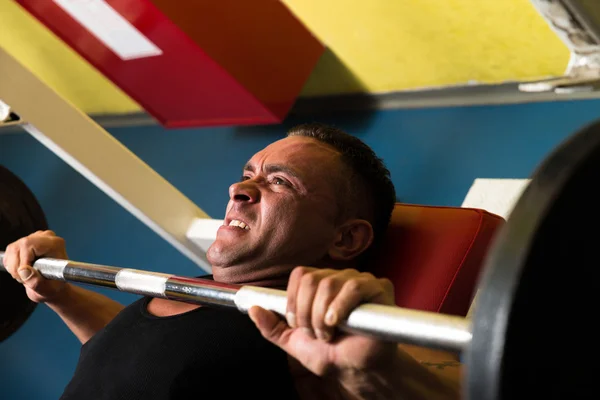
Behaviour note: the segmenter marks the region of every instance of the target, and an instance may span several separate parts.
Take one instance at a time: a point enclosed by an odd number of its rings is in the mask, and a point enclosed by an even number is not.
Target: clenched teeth
[[[251,229],[243,222],[238,220],[232,220],[229,224],[229,226],[236,226],[243,229],[247,230]]]

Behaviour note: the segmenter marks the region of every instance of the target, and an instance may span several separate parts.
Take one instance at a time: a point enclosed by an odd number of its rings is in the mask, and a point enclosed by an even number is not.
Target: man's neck
[[[242,265],[238,266],[230,266],[226,268],[213,268],[213,279],[218,282],[242,285],[247,285],[280,288],[286,288],[292,270],[300,265],[295,264],[291,265],[275,265],[259,267],[256,266],[248,267]],[[309,267],[320,268],[339,269],[356,268],[354,263],[346,261],[342,262],[338,262],[328,259],[316,262],[305,266]]]
[[[281,265],[249,270],[243,267],[236,266],[224,268],[213,268],[213,279],[218,282],[241,285],[247,285],[269,287],[285,288],[289,279],[290,274],[294,267]]]

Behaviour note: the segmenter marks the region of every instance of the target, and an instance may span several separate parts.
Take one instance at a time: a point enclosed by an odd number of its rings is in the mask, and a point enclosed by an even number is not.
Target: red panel
[[[140,0],[16,0],[21,5],[119,87],[165,127],[266,124],[281,122],[296,99],[302,87],[324,50],[324,46],[297,20],[281,2],[270,0],[254,0],[250,2],[199,0],[156,1]],[[161,50],[163,54],[127,60],[121,57],[104,41],[92,34],[89,27],[72,16],[72,7],[94,13],[97,6],[103,9],[111,9],[123,17],[142,35]],[[94,25],[103,24],[100,31],[116,33],[109,19],[94,19]]]
[[[489,248],[497,231],[504,224],[504,219],[498,216],[482,210],[457,207],[442,207],[402,204],[397,204],[392,215],[392,221],[379,257],[370,270],[377,276],[385,276],[394,282],[397,306],[463,316],[467,313]]]

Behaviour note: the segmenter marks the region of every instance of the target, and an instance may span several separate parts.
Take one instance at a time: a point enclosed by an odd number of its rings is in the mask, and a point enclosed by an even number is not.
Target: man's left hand
[[[347,318],[352,310],[362,303],[375,303],[394,306],[394,292],[392,283],[387,279],[377,278],[368,273],[362,273],[351,269],[339,270],[298,267],[291,274],[287,289],[288,298],[286,320],[282,319],[274,313],[258,307],[252,307],[248,313],[264,337],[284,350],[314,374],[321,377],[331,376],[340,379],[344,375],[371,369],[387,363],[389,358],[396,354],[397,344],[381,341],[361,335],[345,334],[335,329],[338,323]]]

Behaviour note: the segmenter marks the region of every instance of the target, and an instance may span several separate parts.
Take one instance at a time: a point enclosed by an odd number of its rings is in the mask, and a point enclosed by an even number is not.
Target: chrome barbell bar
[[[208,306],[235,308],[246,314],[252,306],[259,306],[284,316],[286,312],[287,300],[287,293],[283,290],[246,285],[225,284],[208,279],[178,276],[169,274],[50,258],[41,258],[34,262],[33,267],[43,276],[48,279],[112,288],[122,292],[167,299]],[[347,333],[352,333],[400,343],[412,344],[460,353],[468,346],[472,338],[469,319],[461,317],[398,307],[368,303],[360,305],[351,312],[348,318],[340,323],[339,329]],[[4,261],[4,252],[0,252],[0,268],[5,274]]]

